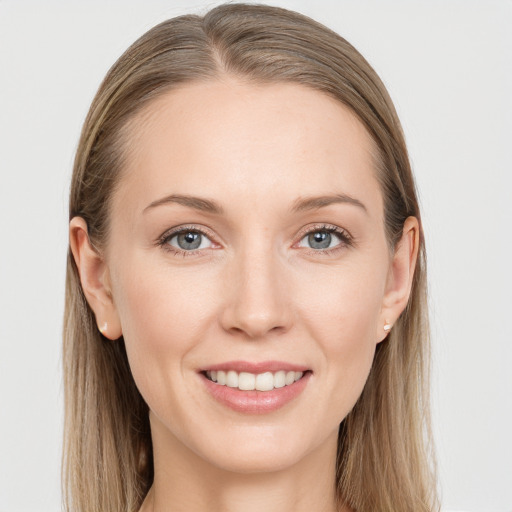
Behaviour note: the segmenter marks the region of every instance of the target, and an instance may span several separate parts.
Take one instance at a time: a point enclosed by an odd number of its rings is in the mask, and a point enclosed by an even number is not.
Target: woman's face
[[[382,195],[374,173],[371,139],[357,118],[340,103],[323,94],[295,84],[253,85],[228,77],[223,80],[188,85],[160,97],[130,125],[128,162],[112,202],[110,237],[106,252],[109,284],[136,384],[149,406],[155,444],[177,447],[218,467],[242,472],[273,470],[286,467],[327,446],[335,447],[338,427],[360,396],[371,366],[376,346],[384,337],[385,307],[392,258],[384,235]]]

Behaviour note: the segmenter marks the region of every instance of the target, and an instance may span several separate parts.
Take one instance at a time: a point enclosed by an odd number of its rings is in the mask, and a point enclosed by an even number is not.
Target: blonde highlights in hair
[[[256,5],[230,4],[216,7],[204,16],[189,15],[171,19],[151,29],[130,47],[111,68],[95,96],[83,128],[75,160],[70,195],[70,219],[78,215],[86,221],[91,242],[100,252],[108,238],[110,201],[128,155],[127,148],[131,122],[153,100],[169,90],[191,82],[214,80],[226,73],[257,83],[294,82],[327,94],[348,106],[366,127],[376,146],[376,172],[383,194],[386,232],[391,250],[400,238],[406,217],[420,217],[415,187],[401,126],[386,88],[366,60],[344,39],[322,25],[302,15],[279,8]],[[409,304],[384,342],[378,345],[370,375],[359,400],[340,426],[337,459],[337,490],[339,502],[359,512],[416,512],[437,510],[436,484],[432,464],[428,387],[429,361],[429,339],[426,294],[426,272],[423,233]],[[95,318],[83,294],[77,268],[69,250],[67,267],[64,348],[65,430],[63,480],[65,509],[77,512],[137,511],[153,481],[152,449],[147,406],[137,390],[127,360],[123,339],[108,344],[97,330]]]

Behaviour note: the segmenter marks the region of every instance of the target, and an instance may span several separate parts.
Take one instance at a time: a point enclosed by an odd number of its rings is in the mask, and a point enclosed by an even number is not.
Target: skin
[[[369,372],[376,347],[387,335],[383,324],[395,322],[407,303],[418,247],[418,223],[413,217],[406,220],[403,237],[394,252],[389,247],[384,233],[382,196],[374,169],[372,141],[360,121],[345,106],[323,94],[295,84],[255,85],[227,76],[215,81],[187,85],[158,99],[130,125],[130,158],[112,201],[111,234],[104,251],[98,254],[89,244],[86,225],[79,217],[70,222],[71,245],[87,298],[105,335],[113,341],[123,335],[133,376],[150,409],[155,465],[155,481],[142,512],[190,511],[335,511],[335,460],[338,426],[359,398]],[[259,361],[278,360],[307,366],[313,372],[303,392],[280,410],[260,415],[236,412],[213,400],[197,371],[206,366],[233,360]],[[165,233],[180,225],[205,231],[202,248],[187,254],[178,248],[176,236],[159,243]],[[194,196],[214,201],[223,211],[215,213],[175,202],[154,203],[170,195]],[[331,249],[312,248],[307,233],[325,231],[325,225],[341,230],[342,237],[331,234]],[[338,195],[355,199],[302,209],[293,209],[299,200]]]

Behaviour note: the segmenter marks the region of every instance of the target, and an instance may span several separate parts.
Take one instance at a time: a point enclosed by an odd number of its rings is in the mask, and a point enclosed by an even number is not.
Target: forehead
[[[165,194],[191,194],[228,199],[243,196],[247,204],[264,201],[291,201],[299,196],[332,193],[334,189],[344,194],[374,195],[374,201],[380,202],[380,190],[374,175],[374,143],[363,125],[351,110],[340,102],[323,93],[298,84],[281,83],[260,85],[231,78],[221,80],[188,84],[166,93],[154,101],[130,123],[128,128],[126,164],[118,191],[118,197],[139,208]]]

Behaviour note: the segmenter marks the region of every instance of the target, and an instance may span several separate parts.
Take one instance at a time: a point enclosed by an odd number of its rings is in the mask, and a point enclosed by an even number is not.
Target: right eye
[[[176,232],[166,238],[165,243],[179,250],[187,252],[197,250],[199,250],[212,247],[212,243],[206,235],[198,231],[190,230],[183,230],[185,231]]]

